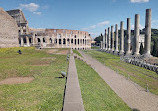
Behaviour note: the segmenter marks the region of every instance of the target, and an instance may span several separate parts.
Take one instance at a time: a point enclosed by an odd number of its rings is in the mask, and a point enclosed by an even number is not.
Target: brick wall
[[[18,37],[18,28],[17,24],[13,18],[6,12],[1,8],[0,9],[0,48],[14,47],[18,47],[19,46]]]

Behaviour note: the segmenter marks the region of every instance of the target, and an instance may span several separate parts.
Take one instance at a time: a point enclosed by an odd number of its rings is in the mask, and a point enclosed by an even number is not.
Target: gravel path
[[[117,73],[99,62],[95,59],[91,57],[92,56],[86,54],[82,51],[78,51],[82,54],[88,65],[89,63],[91,66],[102,78],[112,89],[127,105],[133,109],[136,109],[142,111],[158,111],[158,96],[155,95],[149,92],[145,92],[145,89],[136,84],[129,80],[128,80],[123,76]]]
[[[81,92],[79,84],[77,72],[75,62],[73,55],[70,56],[69,65],[68,74],[67,78],[66,89],[64,103],[63,111],[84,111],[84,107],[82,99]],[[71,52],[72,54],[72,49]]]

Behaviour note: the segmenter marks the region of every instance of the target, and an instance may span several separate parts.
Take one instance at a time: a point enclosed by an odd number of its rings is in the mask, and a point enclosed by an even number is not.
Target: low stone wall
[[[155,72],[158,74],[158,65],[156,64],[152,64],[148,63],[144,60],[143,56],[136,56],[138,57],[134,56],[130,55],[131,56],[126,56],[122,55],[121,57],[120,55],[120,60],[125,62],[131,64],[141,67],[142,67]],[[101,49],[96,50],[98,51],[105,52],[113,54],[113,52],[109,52]],[[116,55],[118,55],[117,53]]]

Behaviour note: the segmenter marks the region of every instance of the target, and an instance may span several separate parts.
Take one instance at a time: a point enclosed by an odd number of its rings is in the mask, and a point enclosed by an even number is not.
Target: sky
[[[87,31],[92,35],[90,36],[95,37],[99,35],[104,32],[105,29],[111,26],[117,24],[120,28],[120,21],[124,21],[124,29],[126,29],[126,25],[127,18],[131,18],[131,27],[133,30],[134,26],[134,18],[135,14],[140,14],[140,29],[144,28],[145,26],[145,10],[149,8],[153,9],[152,10],[152,28],[158,28],[158,0],[0,0],[0,7],[7,11],[8,10],[17,9],[21,9],[29,23],[29,27],[34,28],[40,28],[61,29],[65,29],[78,30]]]

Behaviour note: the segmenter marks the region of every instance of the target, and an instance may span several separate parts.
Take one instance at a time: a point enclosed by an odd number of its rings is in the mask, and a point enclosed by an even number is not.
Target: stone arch
[[[73,39],[71,39],[71,43],[73,43]]]
[[[44,37],[43,39],[43,43],[46,43],[46,41]]]
[[[63,38],[63,44],[66,44],[66,40],[67,39]]]
[[[77,41],[75,38],[75,46],[77,42]]]
[[[40,38],[37,38],[37,42],[40,43],[41,43],[41,42]]]
[[[78,38],[78,46],[80,44],[80,40]]]
[[[55,42],[57,45],[57,38],[55,38]]]
[[[52,45],[52,38],[50,38],[49,41]]]
[[[29,43],[32,43],[32,38],[29,38]]]
[[[68,37],[67,42],[70,43],[70,39]]]
[[[23,41],[25,45],[27,42],[26,41],[26,37],[23,37]]]

